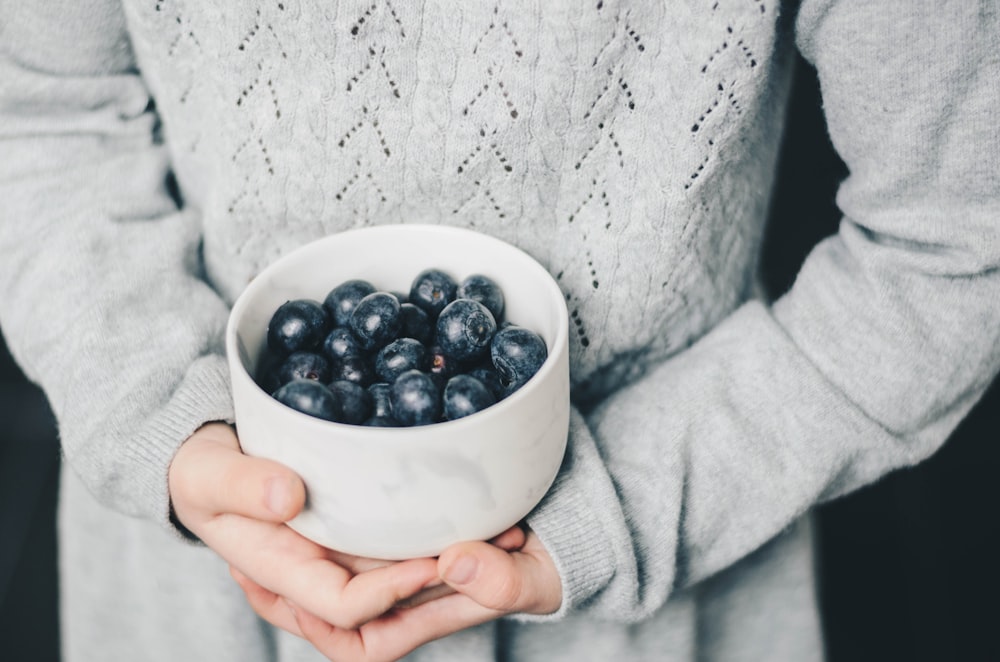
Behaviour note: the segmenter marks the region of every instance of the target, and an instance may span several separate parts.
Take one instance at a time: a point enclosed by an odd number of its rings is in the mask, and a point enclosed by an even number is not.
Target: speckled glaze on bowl
[[[455,541],[488,539],[522,519],[540,500],[554,480],[565,451],[569,417],[568,318],[564,297],[551,275],[526,253],[500,240],[474,231],[444,226],[407,224],[362,228],[329,236],[301,247],[268,267],[248,285],[232,307],[226,337],[238,433],[244,453],[282,462],[303,476],[307,489],[307,508],[289,524],[297,532],[327,547],[360,556],[393,560],[435,555]],[[416,273],[431,267],[443,269],[459,280],[476,272],[492,277],[505,292],[506,319],[540,333],[550,353],[540,371],[516,393],[487,409],[459,420],[413,428],[373,428],[334,423],[304,415],[278,403],[253,381],[257,360],[265,347],[267,322],[279,305],[294,297],[322,300],[330,289],[349,278],[365,278],[381,289],[407,292]]]

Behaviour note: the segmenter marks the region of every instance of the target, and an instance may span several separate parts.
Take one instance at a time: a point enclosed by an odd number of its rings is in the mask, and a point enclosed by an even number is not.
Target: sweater
[[[59,516],[62,638],[66,661],[301,661],[321,659],[309,645],[258,620],[214,552],[185,539],[170,523],[166,473],[176,448],[202,423],[233,418],[222,338],[229,307],[252,276],[278,257],[314,238],[369,224],[417,222],[466,226],[526,249],[556,277],[569,303],[573,410],[566,458],[551,490],[527,519],[559,567],[564,601],[555,615],[510,617],[425,645],[412,660],[819,660],[823,654],[809,518],[811,508],[927,457],[938,449],[1000,369],[1000,69],[998,8],[990,1],[778,0],[405,2],[98,0],[29,3],[0,0],[0,324],[25,374],[44,388],[58,421],[64,457]],[[813,248],[790,291],[772,302],[757,287],[758,261],[795,48],[817,69],[830,138],[850,171],[838,191],[840,229]]]

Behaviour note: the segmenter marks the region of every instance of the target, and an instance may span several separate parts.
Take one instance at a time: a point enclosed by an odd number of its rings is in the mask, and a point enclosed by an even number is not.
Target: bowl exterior
[[[331,549],[373,558],[394,559],[434,556],[455,541],[488,539],[521,520],[538,502],[553,483],[565,450],[569,419],[568,318],[562,293],[544,268],[518,249],[480,233],[442,226],[404,225],[367,228],[330,236],[298,249],[264,271],[249,285],[233,307],[226,339],[239,439],[245,453],[281,462],[301,475],[307,487],[307,508],[289,524],[303,535]],[[443,269],[459,279],[476,272],[497,280],[507,299],[507,319],[540,332],[549,347],[549,358],[536,376],[512,396],[482,412],[455,421],[414,428],[371,428],[333,423],[306,416],[277,403],[251,378],[265,343],[266,325],[273,311],[287,299],[308,297],[321,301],[330,288],[349,278],[366,278],[381,289],[406,292],[415,274],[429,266]]]

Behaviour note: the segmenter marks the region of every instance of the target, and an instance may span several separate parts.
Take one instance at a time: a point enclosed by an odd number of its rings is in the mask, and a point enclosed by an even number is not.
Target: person
[[[4,203],[0,269],[0,322],[18,364],[45,390],[57,417],[65,460],[59,517],[62,642],[66,660],[547,660],[819,660],[823,655],[810,527],[811,508],[934,454],[1000,370],[1000,152],[996,6],[986,1],[731,0],[677,4],[635,1],[424,3],[271,0],[249,4],[148,0],[0,3],[0,189]],[[309,240],[358,225],[423,221],[472,227],[523,247],[557,276],[571,312],[573,409],[567,454],[554,486],[523,524],[492,541],[460,543],[435,558],[393,563],[351,557],[313,545],[283,524],[304,505],[303,485],[286,467],[240,454],[221,339],[230,304],[263,266]],[[813,248],[789,293],[769,302],[757,284],[759,254],[796,47],[818,72],[830,138],[851,172],[839,188],[840,230]]]

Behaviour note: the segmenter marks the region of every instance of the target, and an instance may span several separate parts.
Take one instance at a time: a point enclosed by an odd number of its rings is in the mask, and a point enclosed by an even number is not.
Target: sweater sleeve
[[[814,505],[863,486],[894,469],[920,462],[940,447],[1000,370],[1000,58],[995,48],[1000,22],[995,6],[985,1],[871,3],[862,1],[805,0],[796,19],[796,39],[802,54],[817,67],[830,135],[850,171],[836,198],[843,215],[838,232],[813,248],[790,291],[772,306],[750,301],[688,349],[615,394],[585,416],[575,414],[567,459],[554,487],[528,520],[551,552],[563,578],[564,602],[555,619],[573,610],[611,619],[638,621],[662,605],[672,593],[734,563],[782,531]]]
[[[155,108],[133,61],[118,1],[20,3],[3,0],[0,4],[0,197],[4,200],[0,213],[0,322],[11,351],[30,379],[43,386],[56,416],[65,460],[102,503],[123,513],[153,519],[168,527],[167,467],[179,445],[203,422],[233,418],[222,336],[229,309],[201,277],[199,216],[175,202],[167,154],[159,139]]]

